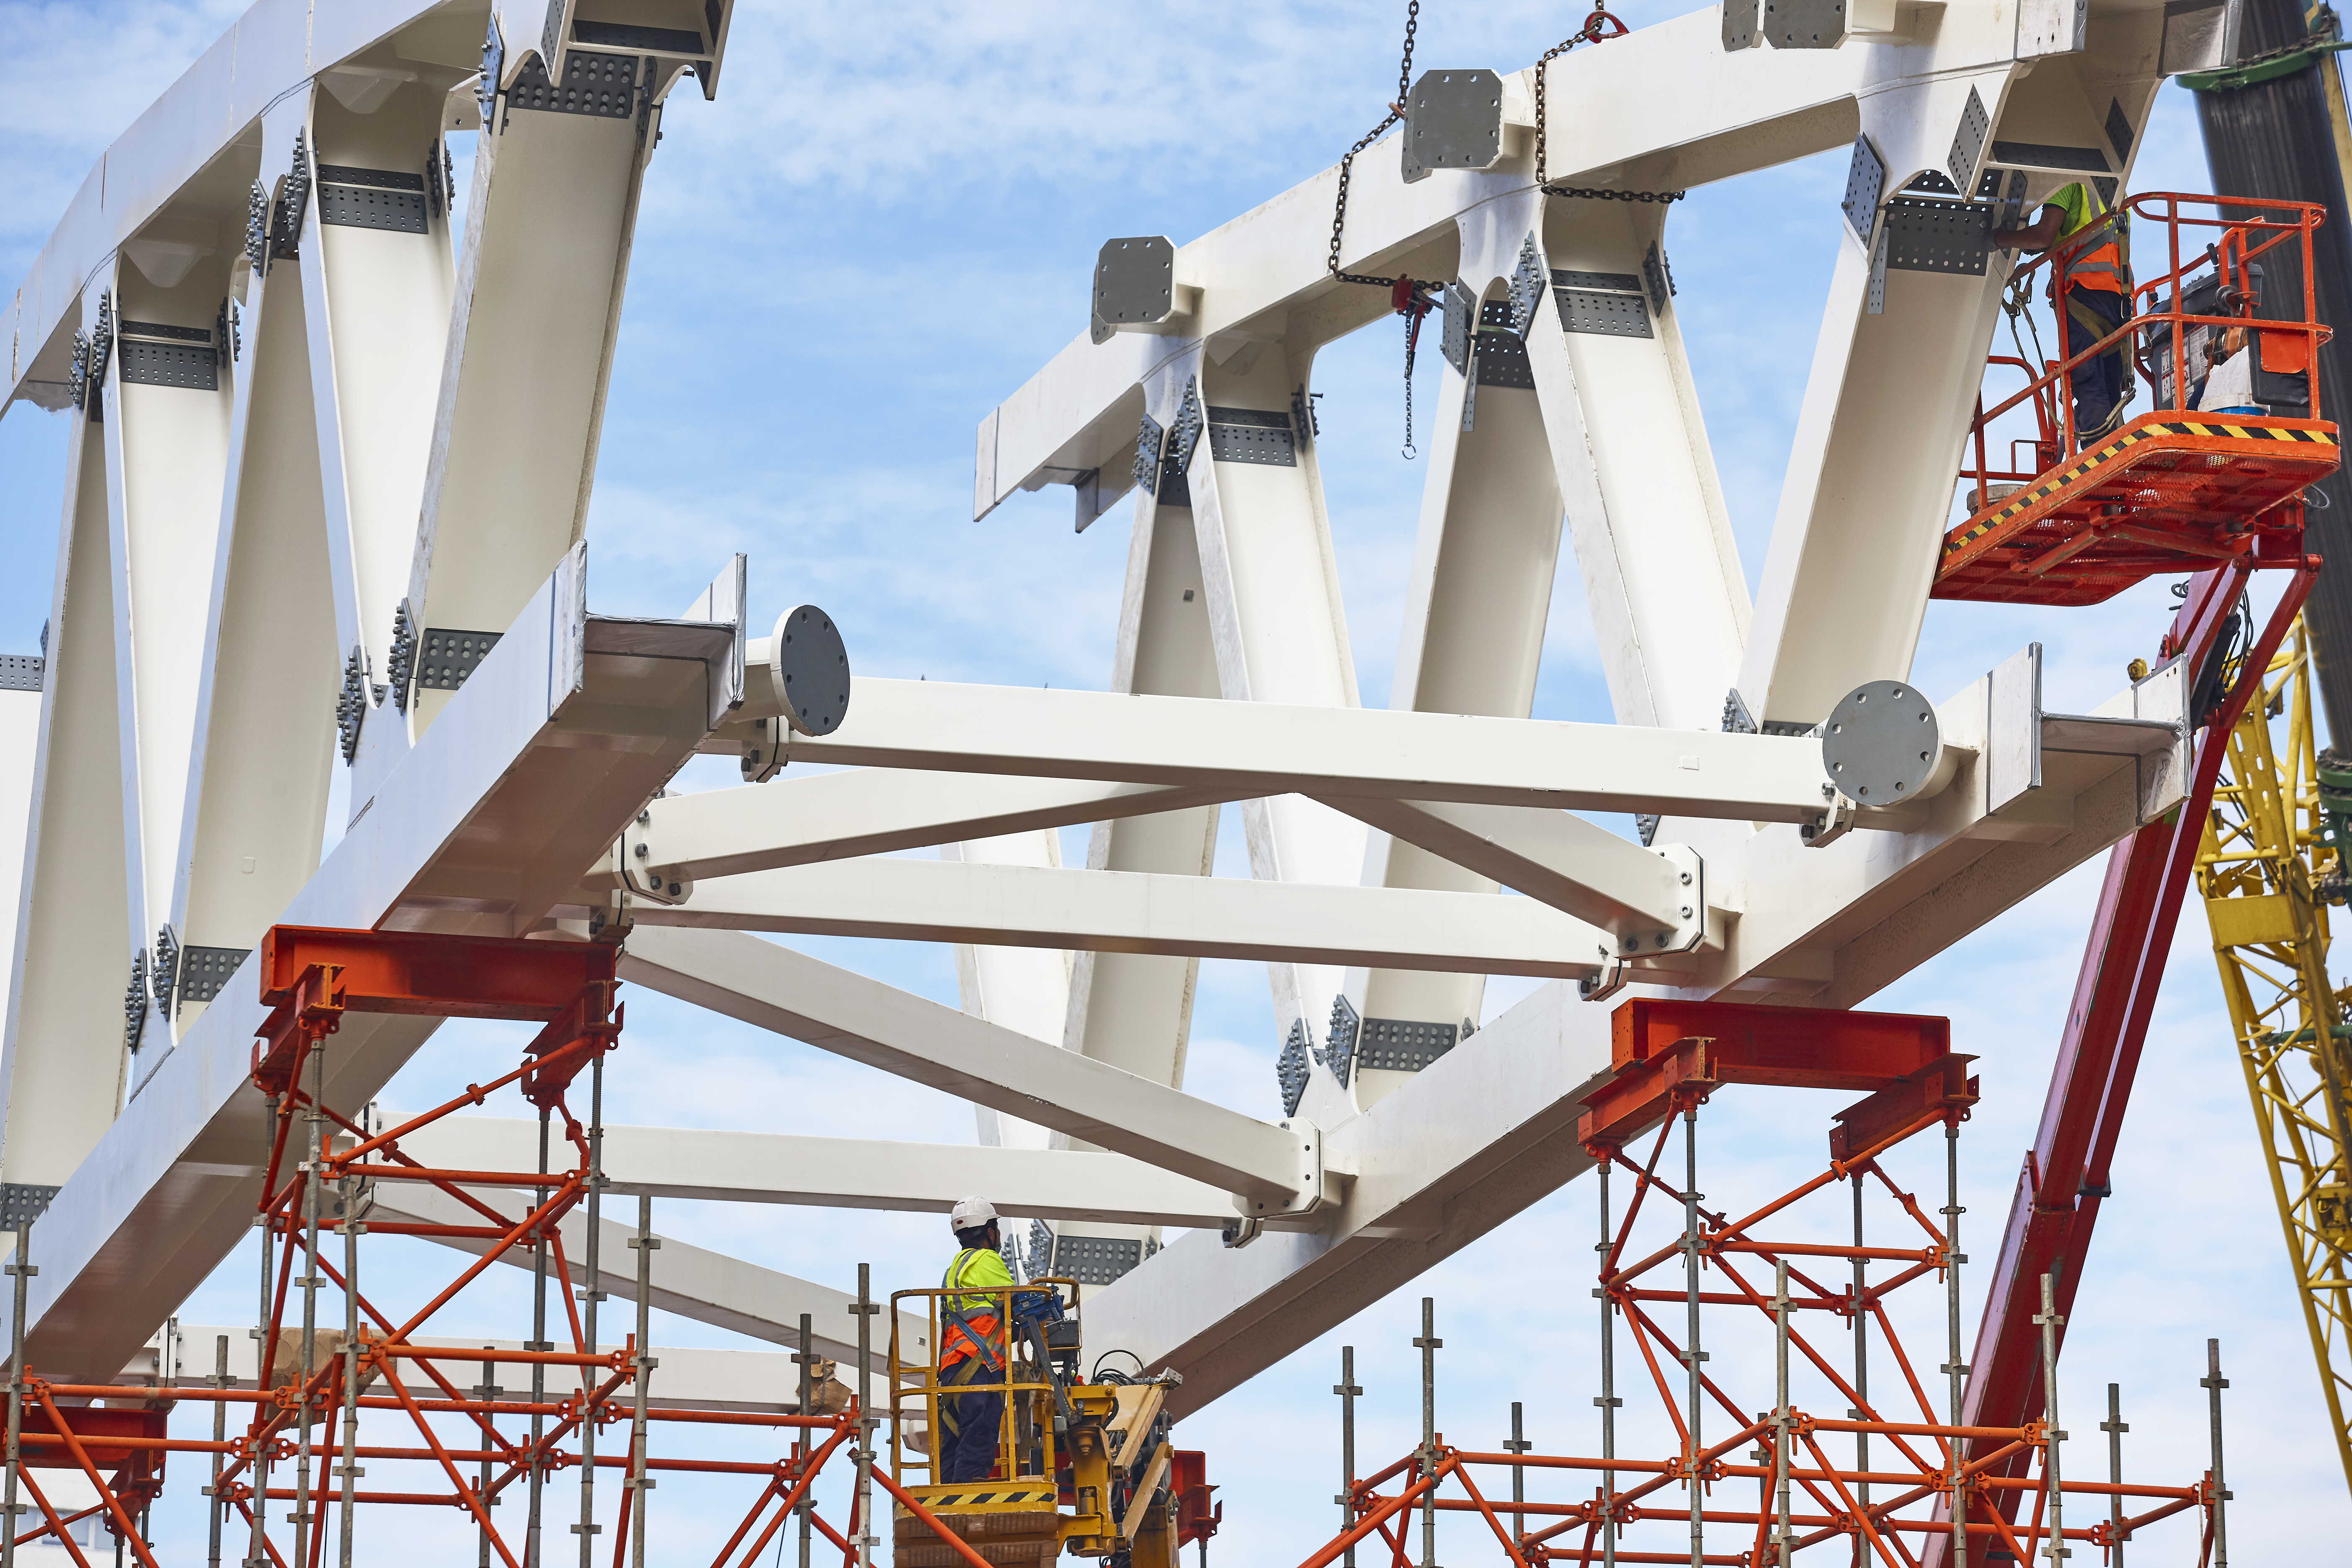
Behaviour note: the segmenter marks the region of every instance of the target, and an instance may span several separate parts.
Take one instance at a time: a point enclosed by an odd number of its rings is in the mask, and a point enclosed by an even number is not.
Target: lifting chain
[[[1535,157],[1538,187],[1548,195],[1570,198],[1664,204],[1684,199],[1685,191],[1642,192],[1558,185],[1549,183],[1548,173],[1547,87],[1549,61],[1580,43],[1603,41],[1626,35],[1630,31],[1622,20],[1597,5],[1580,31],[1542,55],[1534,70],[1535,123]]]
[[[1578,32],[1546,52],[1534,68],[1536,163],[1538,186],[1549,191],[1547,161],[1547,84],[1549,61],[1584,42],[1597,42],[1627,35],[1629,30],[1623,23],[1598,4]],[[1614,31],[1602,32],[1603,25],[1613,27]],[[1591,195],[1583,192],[1552,194]],[[1645,195],[1642,200],[1656,199]]]
[[[1405,116],[1405,107],[1410,92],[1410,74],[1421,0],[1409,0],[1397,98],[1389,105],[1386,116],[1349,149],[1340,161],[1336,205],[1327,259],[1327,269],[1341,281],[1392,288],[1396,279],[1342,272],[1339,264],[1353,159]]]

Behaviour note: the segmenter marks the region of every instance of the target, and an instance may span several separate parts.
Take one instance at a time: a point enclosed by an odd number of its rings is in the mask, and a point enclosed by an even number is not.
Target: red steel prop
[[[144,1519],[173,1452],[202,1456],[214,1466],[213,1506],[252,1539],[236,1555],[280,1568],[321,1568],[335,1510],[404,1506],[458,1510],[472,1521],[488,1554],[513,1568],[533,1554],[490,1510],[563,1469],[625,1473],[611,1529],[614,1568],[631,1560],[633,1514],[642,1533],[644,1490],[659,1473],[731,1477],[757,1485],[713,1566],[749,1568],[777,1538],[830,1458],[853,1449],[863,1423],[855,1395],[834,1414],[648,1407],[639,1401],[648,1361],[635,1333],[617,1350],[597,1350],[571,1292],[559,1222],[585,1202],[598,1171],[600,1113],[585,1128],[567,1105],[566,1090],[619,1041],[614,949],[598,944],[276,927],[259,949],[261,999],[274,1008],[253,1054],[254,1085],[270,1100],[275,1130],[257,1211],[270,1250],[257,1387],[64,1384],[28,1371],[12,1402],[22,1433],[18,1478],[41,1521],[17,1540],[57,1539],[79,1568],[89,1567],[68,1527],[94,1514],[143,1568],[155,1565]],[[376,1012],[542,1022],[517,1068],[389,1131],[371,1134],[350,1112],[320,1102],[323,1055],[345,1012]],[[320,1244],[321,1233],[346,1237],[332,1204],[358,1209],[362,1184],[423,1183],[465,1205],[481,1223],[454,1226],[360,1220],[348,1234],[465,1236],[492,1244],[444,1288],[420,1291],[424,1306],[400,1312],[364,1293]],[[420,1342],[433,1318],[503,1254],[547,1247],[550,1276],[562,1283],[567,1334],[526,1351],[462,1349]],[[544,1110],[570,1168],[530,1173],[432,1169],[403,1153],[400,1140],[511,1084]],[[690,1458],[652,1453],[652,1430],[745,1428],[733,1458]],[[169,1411],[186,1403],[246,1413],[243,1431],[214,1440],[168,1436]],[[36,1479],[37,1471],[75,1469],[100,1490],[98,1505],[60,1515]],[[361,1326],[354,1340],[329,1342],[324,1314],[291,1310],[297,1291],[335,1290]],[[430,1479],[406,1490],[356,1486],[367,1461],[423,1463]],[[855,1502],[845,1532],[811,1509],[808,1521],[855,1567],[865,1526]],[[534,1372],[560,1385],[523,1398],[489,1384],[495,1367]],[[315,1115],[330,1131],[310,1159],[289,1148],[296,1122]],[[625,1453],[592,1453],[583,1437],[613,1425],[630,1432]],[[776,1458],[761,1457],[751,1428],[778,1433]],[[520,1210],[484,1196],[482,1186],[523,1194]],[[386,1417],[413,1429],[411,1441],[386,1441]],[[981,1561],[943,1528],[939,1533],[963,1557]],[[342,1438],[311,1433],[352,1419]],[[485,1373],[478,1388],[458,1380],[476,1368]]]
[[[2183,1486],[2053,1478],[2053,1434],[2042,1420],[2003,1415],[1951,1420],[1940,1380],[1923,1376],[1895,1331],[1888,1299],[1915,1282],[1941,1283],[1956,1260],[1949,1229],[1894,1180],[1880,1159],[1911,1137],[1940,1126],[1953,1139],[1977,1097],[1942,1018],[1633,999],[1612,1016],[1618,1077],[1590,1098],[1581,1134],[1595,1159],[1634,1178],[1632,1204],[1612,1225],[1605,1179],[1600,1184],[1604,1242],[1599,1282],[1612,1328],[1628,1331],[1675,1447],[1664,1456],[1616,1455],[1613,1377],[1605,1360],[1603,1456],[1467,1451],[1442,1438],[1349,1487],[1349,1525],[1300,1566],[1324,1568],[1360,1544],[1384,1544],[1391,1568],[1412,1563],[1406,1525],[1415,1510],[1475,1514],[1508,1563],[1703,1563],[1753,1568],[1836,1541],[1835,1558],[1910,1568],[1953,1528],[1937,1503],[1960,1492],[1966,1538],[2032,1563],[2054,1536],[2096,1552],[2163,1518],[2217,1507],[2210,1475]],[[1676,1121],[1695,1140],[1697,1109],[1716,1089],[1733,1082],[1857,1089],[1867,1096],[1835,1117],[1830,1162],[1820,1173],[1738,1218],[1658,1173]],[[1799,1408],[1783,1369],[1769,1400],[1740,1387],[1734,1371],[1710,1369],[1700,1343],[1722,1343],[1726,1319],[1760,1319],[1775,1334],[1778,1363],[1812,1376],[1843,1418]],[[1513,1470],[1526,1477],[1598,1481],[1585,1499],[1491,1499],[1473,1473]],[[1825,1234],[1818,1218],[1799,1211],[1843,1185],[1851,1194],[1853,1246],[1776,1237]],[[1906,1245],[1864,1245],[1864,1199],[1892,1215]],[[1646,1210],[1684,1235],[1636,1258],[1632,1239]],[[2043,1511],[2058,1499],[2093,1500],[2122,1516],[2083,1525]],[[1864,1364],[1864,1342],[1895,1376],[1872,1387]],[[1638,1162],[1623,1143],[1654,1123],[1657,1131]],[[1839,1338],[1818,1340],[1801,1324],[1822,1319]],[[1689,1314],[1680,1334],[1668,1325],[1669,1306]]]

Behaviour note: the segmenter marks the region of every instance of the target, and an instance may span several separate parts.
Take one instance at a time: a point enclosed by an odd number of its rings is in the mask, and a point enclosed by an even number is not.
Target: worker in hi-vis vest
[[[1002,1256],[997,1213],[986,1200],[970,1196],[954,1205],[950,1219],[961,1248],[941,1279],[943,1289],[995,1292],[940,1296],[940,1348],[939,1363],[941,1483],[987,1480],[995,1464],[1004,1395],[998,1391],[1006,1380],[1006,1336],[1003,1320],[1006,1291],[1015,1283]]]
[[[2111,211],[2090,182],[2074,182],[2048,195],[2031,226],[1992,232],[1993,246],[2042,251],[2058,244],[2072,244],[2062,279],[2053,274],[2049,295],[2064,322],[2065,356],[2072,359],[2116,331],[2127,317],[2131,284],[2127,255],[2128,215],[2120,209]],[[2119,423],[2125,402],[2127,343],[2120,338],[2105,352],[2075,366],[2071,373],[2076,439],[2084,444]]]

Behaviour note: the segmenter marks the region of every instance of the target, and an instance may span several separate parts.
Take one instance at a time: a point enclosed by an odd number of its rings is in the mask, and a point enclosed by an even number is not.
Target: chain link
[[[1546,195],[1560,197],[1631,202],[1667,204],[1685,198],[1686,191],[1655,192],[1642,192],[1545,184],[1541,187]]]
[[[1547,161],[1547,89],[1549,62],[1582,42],[1597,42],[1627,35],[1625,24],[1597,4],[1580,31],[1542,55],[1534,69],[1535,113],[1535,153],[1538,186],[1549,192]],[[1614,27],[1614,32],[1601,32],[1603,23]]]
[[[1388,113],[1374,128],[1353,144],[1340,161],[1336,204],[1327,258],[1327,270],[1340,281],[1392,288],[1394,279],[1343,272],[1339,267],[1353,158],[1405,117],[1405,107],[1410,92],[1410,77],[1421,0],[1409,0],[1400,70],[1398,97],[1389,107]]]

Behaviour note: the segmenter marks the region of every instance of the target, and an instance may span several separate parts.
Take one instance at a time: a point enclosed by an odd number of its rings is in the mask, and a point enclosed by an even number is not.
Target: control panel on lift
[[[894,1563],[900,1568],[949,1568],[979,1559],[994,1566],[1051,1561],[1064,1552],[1139,1568],[1174,1568],[1181,1546],[1205,1541],[1218,1530],[1223,1506],[1212,1507],[1203,1454],[1174,1448],[1170,1398],[1183,1380],[1172,1370],[1129,1375],[1101,1364],[1121,1352],[1108,1352],[1085,1372],[1076,1279],[1042,1279],[1009,1288],[905,1290],[893,1295],[894,1325],[919,1306],[929,1329],[923,1344],[940,1347],[960,1321],[979,1331],[986,1370],[958,1364],[943,1370],[925,1355],[908,1361],[895,1329],[890,1350]],[[980,1479],[945,1480],[944,1436],[966,1402],[984,1408],[1001,1393],[992,1465]]]

